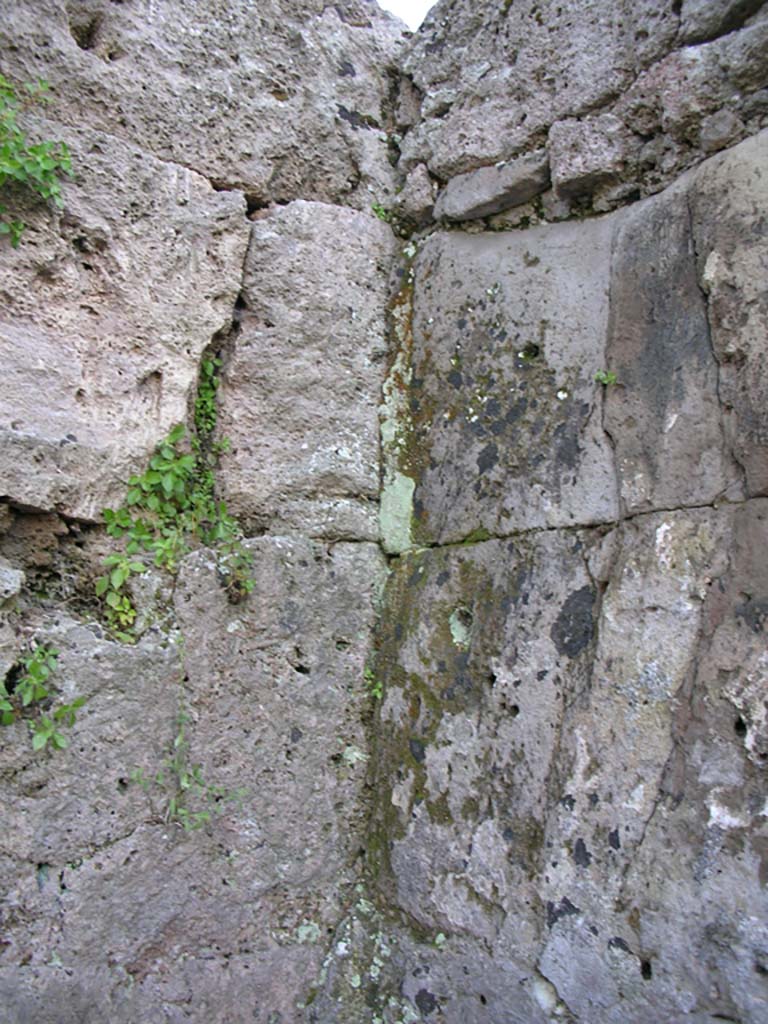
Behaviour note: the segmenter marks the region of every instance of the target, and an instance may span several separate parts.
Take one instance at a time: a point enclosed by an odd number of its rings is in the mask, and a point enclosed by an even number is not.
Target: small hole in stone
[[[79,47],[83,50],[90,50],[94,48],[96,40],[97,33],[101,23],[101,16],[97,15],[86,22],[77,25],[73,24],[70,27],[70,31],[73,38]]]
[[[651,980],[652,976],[652,966],[650,960],[642,960],[640,966],[642,978],[645,980]]]
[[[487,1003],[487,999],[482,993],[479,997],[481,1004],[485,1006]]]
[[[519,714],[520,710],[519,706],[515,704],[510,706],[510,714],[512,718],[516,718]]]
[[[117,790],[122,793],[126,792],[129,787],[128,781],[124,778],[120,777],[117,782]]]
[[[734,722],[734,730],[737,735],[742,738],[747,735],[747,727],[745,722],[740,715]]]

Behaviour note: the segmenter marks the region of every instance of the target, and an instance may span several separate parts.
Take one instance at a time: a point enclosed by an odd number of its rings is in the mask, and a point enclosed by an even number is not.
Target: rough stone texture
[[[758,11],[763,5],[763,0],[683,0],[680,18],[680,29],[682,40],[687,43],[698,42],[706,40],[740,27],[746,18]]]
[[[126,139],[159,158],[190,167],[224,187],[241,189],[259,201],[311,198],[332,202],[342,201],[357,191],[357,205],[369,206],[369,192],[388,188],[391,172],[378,136],[385,127],[386,68],[402,35],[402,24],[366,0],[348,0],[332,5],[320,0],[265,0],[256,7],[246,2],[212,6],[209,0],[140,0],[117,4],[102,0],[24,0],[5,12],[0,43],[4,52],[4,74],[29,81],[44,74],[58,95],[59,108],[67,125],[81,125],[85,116],[90,127]]]
[[[599,422],[601,395],[594,374],[604,366],[608,272],[613,220],[609,218],[581,225],[566,224],[519,232],[485,235],[433,234],[416,260],[412,323],[406,323],[402,340],[413,381],[407,415],[384,449],[391,470],[383,499],[383,536],[389,550],[407,547],[409,543],[448,543],[481,533],[496,535],[527,528],[613,520],[618,513],[611,450]],[[410,502],[402,481],[412,481],[413,519],[410,538],[392,534],[397,503]],[[402,366],[396,362],[390,383],[396,387],[402,376]],[[397,411],[385,405],[385,422]]]
[[[630,4],[605,4],[594,1],[479,4],[471,0],[444,0],[436,5],[403,56],[407,116],[402,117],[401,167],[405,172],[421,161],[450,188],[455,177],[480,168],[487,175],[498,162],[527,155],[548,143],[554,180],[564,192],[604,211],[660,189],[715,149],[768,125],[768,108],[762,94],[768,84],[768,63],[765,58],[768,9],[760,0],[689,0],[681,7],[652,0]],[[713,132],[712,117],[731,118],[729,133]],[[421,119],[413,117],[413,94],[420,98]],[[618,181],[625,187],[604,193]]]
[[[377,539],[378,437],[377,398],[383,377],[386,348],[384,311],[388,295],[388,270],[396,244],[390,228],[371,214],[299,200],[255,222],[243,282],[240,328],[227,362],[221,394],[220,432],[231,439],[231,448],[222,461],[222,491],[232,511],[256,529],[301,531],[316,536]]]
[[[636,152],[638,145],[618,118],[610,114],[605,114],[592,118],[586,118],[582,121],[567,119],[554,124],[549,135],[549,148],[552,165],[552,180],[557,194],[566,197],[592,192],[597,186],[618,180]]]
[[[708,504],[727,495],[739,496],[740,473],[728,453],[718,390],[718,366],[711,348],[705,298],[697,280],[689,205],[685,189],[678,188],[633,207],[617,236],[612,272],[610,333],[607,361],[620,383],[606,395],[605,428],[614,440],[623,506],[627,513],[657,508]]]
[[[760,779],[765,720],[757,695],[764,672],[765,638],[761,606],[766,574],[746,553],[766,528],[766,503],[760,500],[729,508],[642,516],[612,531],[556,531],[407,556],[392,580],[377,669],[388,679],[377,762],[384,892],[426,934],[450,936],[438,952],[424,945],[415,956],[429,967],[410,991],[425,986],[446,1022],[567,1019],[640,1024],[650,1019],[703,1020],[713,1013],[758,1022],[766,985],[759,966],[768,952],[762,875],[765,835]],[[461,984],[444,961],[469,945],[473,980]]]
[[[549,162],[546,152],[534,152],[518,159],[453,177],[441,194],[435,207],[435,217],[455,221],[482,218],[526,202],[547,189],[549,182]]]
[[[71,147],[77,177],[63,186],[67,205],[60,216],[39,205],[22,210],[27,227],[19,250],[4,246],[0,252],[0,354],[4,369],[0,386],[0,493],[23,506],[58,510],[72,516],[95,519],[104,505],[121,497],[126,479],[174,424],[184,421],[201,354],[215,333],[228,325],[238,291],[248,229],[243,198],[234,193],[216,193],[202,177],[177,165],[165,163],[116,138],[84,128],[72,131],[50,122],[40,122],[40,137],[63,137]]]
[[[765,412],[768,407],[768,367],[765,356],[768,331],[768,297],[760,283],[768,273],[768,228],[764,216],[755,216],[755,210],[765,210],[768,203],[768,182],[765,171],[768,160],[768,133],[763,133],[703,165],[691,197],[691,213],[700,287],[707,297],[707,314],[712,348],[718,364],[719,393],[723,411],[724,431],[736,460],[743,468],[748,495],[768,495],[768,437]]]
[[[768,424],[765,194],[768,6],[751,2],[509,3],[442,0],[392,75],[400,29],[367,1],[231,4],[44,2],[10,8],[2,24],[3,72],[21,80],[43,73],[58,89],[40,134],[71,138],[77,171],[60,216],[11,196],[30,226],[18,252],[0,251],[5,388],[0,500],[0,655],[10,689],[35,637],[62,651],[52,683],[64,696],[87,695],[67,751],[33,754],[25,722],[0,730],[4,821],[0,836],[0,1021],[18,1024],[250,1021],[260,1024],[710,1024],[714,1020],[762,1024],[768,999],[766,759]],[[153,571],[135,583],[139,642],[116,645],[94,620],[93,578],[113,542],[91,518],[173,421],[187,416],[202,353],[222,354],[219,437],[233,437],[216,483],[253,537],[254,592],[231,604],[213,551],[190,552],[175,578]],[[187,833],[169,816],[174,748],[213,787],[221,813]],[[497,180],[532,153],[552,161],[554,189],[481,222],[502,200]],[[436,184],[446,197],[489,179],[493,186],[463,207],[476,218],[464,231],[427,229]],[[393,236],[368,208],[375,201],[419,229],[396,264]],[[194,786],[183,794],[190,815],[208,806]],[[387,309],[392,270],[400,290]]]
[[[374,545],[342,544],[329,549],[305,540],[270,538],[252,543],[258,586],[247,605],[231,605],[218,582],[215,563],[205,552],[189,556],[174,597],[181,631],[174,644],[147,639],[135,650],[98,640],[90,630],[69,622],[43,622],[39,635],[63,651],[56,679],[64,694],[89,697],[66,754],[33,755],[20,723],[5,733],[0,770],[16,826],[0,839],[0,866],[5,905],[0,977],[4,1020],[71,1021],[106,1019],[129,1022],[162,1012],[165,1020],[182,1020],[191,1011],[197,1019],[268,1022],[277,1013],[290,1021],[319,967],[326,930],[335,926],[346,892],[356,880],[367,753],[359,706],[366,696],[362,669],[383,564]],[[200,764],[205,783],[244,792],[206,832],[186,833],[164,819],[174,787],[168,766],[180,712],[187,716],[188,764]],[[150,782],[145,791],[128,780],[137,766]],[[205,809],[206,803],[192,796],[189,810]],[[167,785],[151,782],[158,770],[165,771]]]
[[[406,222],[421,226],[430,220],[435,203],[435,188],[425,164],[419,164],[407,174],[402,190],[398,194],[393,205],[394,212],[398,218]]]

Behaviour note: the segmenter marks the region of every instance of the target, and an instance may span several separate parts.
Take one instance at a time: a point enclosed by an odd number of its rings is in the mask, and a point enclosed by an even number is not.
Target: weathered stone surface
[[[383,499],[383,538],[390,551],[404,548],[410,543],[451,543],[481,531],[494,536],[522,529],[607,521],[618,515],[611,450],[599,422],[600,391],[594,376],[605,364],[608,271],[613,220],[609,218],[579,225],[569,224],[483,236],[441,232],[427,241],[416,261],[411,342],[408,322],[401,326],[402,359],[409,361],[412,384],[405,402],[410,404],[396,431],[388,428],[389,417],[397,414],[397,389],[405,376],[401,362],[395,362],[384,410],[384,442],[388,468]],[[414,516],[410,537],[402,527],[401,505]]]
[[[132,649],[100,639],[99,632],[64,617],[47,617],[26,622],[30,635],[60,651],[52,685],[65,702],[83,695],[87,700],[72,731],[65,730],[71,743],[66,751],[33,753],[25,721],[3,728],[0,768],[7,805],[13,808],[14,828],[4,829],[0,838],[0,877],[6,920],[0,957],[4,965],[46,964],[61,941],[61,923],[52,930],[49,918],[66,887],[62,874],[130,836],[146,818],[145,800],[139,787],[128,787],[129,774],[137,767],[148,774],[158,769],[172,742],[178,699],[179,662],[173,645],[155,637]]]
[[[395,199],[394,208],[396,215],[411,224],[422,225],[430,220],[435,203],[435,188],[425,164],[419,164],[408,173],[402,189]]]
[[[597,186],[619,179],[631,163],[632,158],[637,149],[637,144],[619,119],[610,113],[579,120],[570,119],[555,123],[549,132],[549,149],[552,166],[552,178],[556,193],[562,196],[571,197],[592,192]]]
[[[738,496],[740,475],[729,454],[724,433],[718,391],[718,367],[712,352],[705,299],[697,281],[688,197],[682,187],[632,208],[618,233],[612,270],[610,334],[606,362],[618,379],[618,385],[607,389],[604,426],[614,441],[623,507],[628,514],[643,510],[708,504],[727,495]]]
[[[39,135],[71,139],[77,172],[60,217],[11,197],[31,227],[19,251],[0,253],[8,438],[0,473],[0,657],[7,669],[37,637],[62,650],[56,685],[88,697],[65,752],[33,754],[25,723],[0,730],[5,819],[0,834],[0,1019],[16,1024],[248,1021],[258,1024],[666,1024],[763,1023],[767,994],[765,763],[768,488],[765,138],[759,135],[711,159],[655,198],[602,218],[594,215],[664,188],[710,153],[766,124],[768,5],[743,2],[439,3],[402,68],[388,66],[401,31],[366,1],[243,4],[24,0],[0,24],[4,75],[52,80],[57,96]],[[153,572],[130,589],[139,606],[139,643],[120,647],[79,619],[93,604],[93,574],[110,542],[100,527],[71,518],[94,516],[172,422],[185,418],[201,355],[213,340],[223,357],[218,436],[233,438],[216,486],[253,534],[254,593],[230,604],[213,552],[190,553],[176,579]],[[386,341],[384,326],[395,240],[368,208],[380,202],[411,227],[427,225],[437,183],[446,201],[471,185],[462,215],[481,217],[511,199],[495,180],[529,161],[553,162],[553,192],[480,223],[408,243]],[[382,532],[390,573],[376,543],[380,464],[375,406],[384,368]],[[399,141],[402,132],[399,198],[388,161]],[[176,798],[199,829],[185,833],[173,812]]]
[[[299,200],[255,222],[244,275],[241,328],[226,366],[221,391],[220,430],[233,444],[222,460],[222,490],[232,510],[256,529],[302,531],[317,536],[377,540],[378,438],[377,406],[386,355],[385,308],[388,292],[388,267],[396,243],[390,228],[370,214]]]
[[[425,986],[446,1020],[500,1021],[550,1019],[550,1014],[609,1024],[662,1018],[704,1021],[713,1013],[758,1022],[766,979],[752,968],[768,952],[761,882],[765,832],[759,778],[766,723],[754,689],[765,659],[764,570],[748,555],[767,528],[764,500],[731,508],[642,516],[613,531],[554,532],[407,556],[392,581],[377,670],[386,679],[378,789],[385,893],[429,934],[449,936],[437,952],[423,947],[422,983],[405,987],[413,1001]],[[455,944],[471,959],[472,981],[446,983],[437,963]]]
[[[707,504],[724,497],[765,494],[768,487],[768,429],[765,412],[768,396],[763,357],[768,311],[758,285],[768,265],[768,244],[762,221],[754,218],[754,203],[765,194],[764,168],[768,135],[764,133],[709,162],[680,186],[633,209],[618,232],[612,270],[610,335],[606,359],[620,386],[608,389],[604,423],[614,442],[625,511]]]
[[[430,171],[445,179],[483,164],[493,164],[531,147],[533,140],[554,121],[598,106],[628,84],[635,65],[619,20],[608,6],[589,0],[564,5],[549,1],[538,5],[535,13],[517,4],[480,5],[467,0],[435,6],[405,54],[404,67],[424,96],[422,123],[405,137],[404,152],[407,163],[427,157]]]
[[[718,383],[725,433],[731,450],[744,472],[746,491],[751,495],[768,495],[768,365],[765,357],[768,332],[768,298],[762,285],[768,273],[768,231],[764,216],[754,213],[768,207],[768,182],[765,171],[768,160],[768,132],[764,132],[702,166],[691,193],[691,210],[699,283],[706,297],[711,344],[718,366]]]
[[[334,202],[357,194],[357,205],[368,207],[370,190],[388,189],[392,174],[379,136],[385,125],[382,104],[387,93],[386,66],[394,57],[402,31],[401,24],[371,3],[348,0],[332,6],[318,0],[285,3],[269,0],[257,6],[242,1],[212,8],[209,0],[177,0],[116,4],[101,0],[24,0],[9,10],[1,28],[5,75],[24,81],[45,76],[58,95],[58,109],[67,124],[89,126],[140,146],[145,153],[192,168],[225,187],[242,189],[259,201],[311,198]]]
[[[700,42],[734,30],[742,26],[749,17],[759,11],[764,4],[764,0],[683,0],[680,16],[680,30],[682,40],[687,43]]]
[[[20,504],[86,518],[96,517],[104,505],[121,499],[126,479],[174,424],[184,421],[201,354],[215,333],[229,324],[238,290],[248,231],[242,196],[215,192],[205,180],[185,168],[162,162],[117,139],[85,128],[75,131],[40,122],[40,137],[63,137],[72,149],[76,178],[64,185],[65,207],[61,215],[38,205],[18,210],[28,225],[19,250],[0,249],[0,354],[4,370],[0,384],[0,474],[2,495]]]
[[[584,0],[566,5],[558,3],[480,5],[465,0],[435,6],[417,37],[408,45],[403,62],[412,80],[405,91],[423,96],[420,121],[404,121],[401,166],[405,171],[424,161],[435,176],[446,181],[479,168],[489,174],[494,164],[538,150],[549,131],[554,180],[559,181],[586,201],[592,189],[617,180],[628,187],[600,201],[596,209],[605,210],[660,190],[712,150],[711,117],[727,113],[742,123],[745,135],[766,126],[766,109],[752,99],[766,84],[766,7],[755,2],[690,3],[680,16],[673,5],[647,0],[628,9]],[[684,42],[694,44],[680,48],[681,23]]]
[[[215,563],[204,551],[188,557],[175,597],[181,632],[175,645],[146,640],[135,649],[98,641],[91,631],[68,623],[46,623],[42,636],[62,649],[59,682],[64,693],[89,696],[65,754],[33,755],[21,724],[5,731],[1,770],[16,825],[0,837],[0,861],[7,919],[0,956],[4,1019],[54,1021],[147,1019],[167,1004],[171,1021],[186,1017],[259,1022],[300,1019],[298,1006],[319,971],[327,929],[333,929],[359,869],[367,753],[361,710],[367,698],[363,667],[383,565],[374,545],[340,544],[331,549],[303,540],[271,538],[252,543],[258,588],[244,605],[231,605],[218,582]],[[171,761],[181,711],[186,718],[187,766],[199,765],[205,784],[244,792],[202,831],[185,832],[167,818],[170,797],[179,795]],[[184,802],[192,814],[212,806],[191,790]],[[147,791],[128,782],[135,766],[143,769]],[[57,993],[67,1006],[64,1016],[53,998]]]
[[[490,167],[485,167],[453,178],[439,197],[435,209],[435,217],[456,221],[485,217],[528,201],[545,190],[549,184],[549,161],[546,151],[537,151],[519,158]]]

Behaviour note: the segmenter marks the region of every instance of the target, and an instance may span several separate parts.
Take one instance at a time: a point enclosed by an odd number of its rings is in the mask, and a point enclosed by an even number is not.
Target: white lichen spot
[[[561,401],[566,399],[569,395],[568,391],[564,389],[559,389],[556,394],[557,399]]]
[[[461,607],[454,610],[449,617],[449,626],[453,642],[458,648],[466,649],[469,645],[472,621],[472,614],[466,609]]]
[[[536,1002],[544,1012],[550,1014],[554,1013],[557,1008],[559,1000],[557,991],[552,983],[540,974],[538,974],[533,978],[532,989],[532,993]]]
[[[346,746],[342,754],[342,759],[348,767],[354,767],[359,763],[363,763],[368,760],[368,755],[355,746],[351,744]]]
[[[643,808],[645,788],[644,784],[641,783],[636,786],[623,806],[635,811],[639,811]]]
[[[725,830],[739,828],[746,828],[750,824],[749,817],[744,815],[739,815],[713,797],[709,803],[709,818],[708,825],[718,827]]]
[[[315,922],[309,921],[301,924],[296,930],[296,938],[299,944],[314,944],[318,942],[321,934],[321,930]]]

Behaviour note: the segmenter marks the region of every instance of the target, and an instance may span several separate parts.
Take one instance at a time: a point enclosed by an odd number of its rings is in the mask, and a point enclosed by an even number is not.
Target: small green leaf
[[[36,732],[33,737],[32,742],[33,751],[38,751],[44,747],[48,740],[48,734],[43,732]]]

